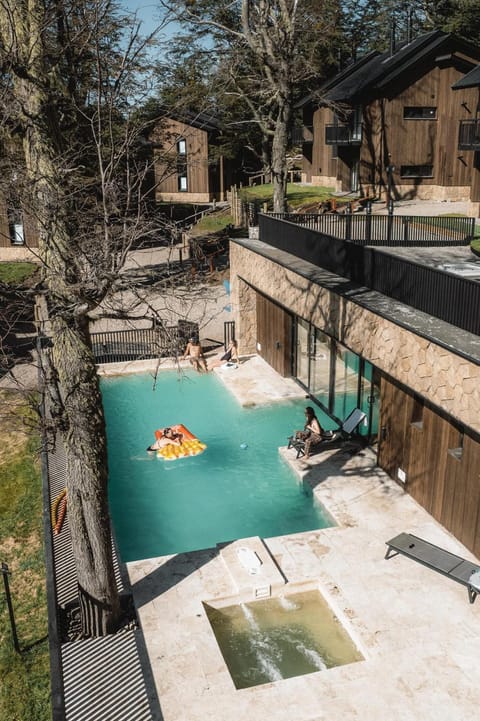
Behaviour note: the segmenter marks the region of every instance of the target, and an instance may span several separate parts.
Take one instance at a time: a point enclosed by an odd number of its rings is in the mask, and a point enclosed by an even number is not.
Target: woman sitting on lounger
[[[323,440],[324,434],[324,430],[321,426],[315,414],[314,408],[309,406],[305,408],[306,422],[303,431],[295,431],[295,439],[305,441],[305,457],[309,456],[311,446]]]

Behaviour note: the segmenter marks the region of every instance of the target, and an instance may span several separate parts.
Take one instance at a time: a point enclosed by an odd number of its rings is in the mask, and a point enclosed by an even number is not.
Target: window
[[[310,352],[309,356],[310,366],[310,392],[326,407],[328,407],[329,401],[330,374],[331,364],[331,346],[329,337],[320,330],[312,326],[310,338]]]
[[[333,368],[334,378],[333,382],[334,400],[334,415],[341,419],[345,419],[349,414],[353,410],[357,407],[358,399],[358,389],[360,365],[360,357],[336,341],[335,346],[335,355],[333,359]]]
[[[411,415],[411,424],[415,426],[416,428],[421,429],[423,428],[423,422],[424,404],[423,399],[415,394],[413,400],[412,410]]]
[[[436,119],[437,107],[408,106],[407,106],[404,109],[404,119],[410,119],[423,120]]]
[[[352,140],[361,141],[362,137],[362,106],[356,106],[353,114],[351,119],[352,135]]]
[[[10,207],[8,210],[8,220],[10,241],[14,245],[24,245],[25,243],[24,230],[22,212],[16,207]]]
[[[180,139],[177,143],[177,167],[178,189],[181,192],[187,192],[188,188],[187,169],[187,148],[185,139]]]
[[[457,438],[456,443],[454,442],[452,447],[448,448],[448,454],[452,457],[458,461],[462,461],[464,442],[464,430],[461,426],[455,429],[457,434]]]
[[[433,177],[433,165],[402,165],[401,167],[400,176],[403,178],[426,178]]]

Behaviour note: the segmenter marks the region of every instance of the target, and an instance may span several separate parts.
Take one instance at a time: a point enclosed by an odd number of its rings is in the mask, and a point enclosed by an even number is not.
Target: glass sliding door
[[[324,333],[316,328],[312,328],[311,341],[310,364],[310,392],[325,408],[329,408],[330,368],[331,345],[330,338]]]
[[[361,433],[368,435],[370,442],[374,442],[378,435],[379,413],[380,389],[380,379],[378,371],[367,361],[364,361],[364,369],[361,380],[360,403],[361,409],[367,414],[368,426],[365,430],[361,429]]]
[[[310,326],[309,322],[301,319],[297,319],[296,336],[296,377],[307,389],[309,386],[309,344]]]
[[[336,342],[336,349],[334,366],[334,382],[333,386],[334,398],[333,410],[336,417],[343,421],[358,405],[358,389],[359,381],[360,357],[340,344]]]

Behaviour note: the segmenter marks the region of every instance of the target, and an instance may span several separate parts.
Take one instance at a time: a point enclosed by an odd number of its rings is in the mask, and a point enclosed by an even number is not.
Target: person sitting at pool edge
[[[171,427],[166,427],[163,431],[162,436],[159,438],[151,445],[147,449],[147,451],[153,451],[158,450],[166,446],[171,444],[179,446],[182,444],[183,438],[183,434],[175,431]]]
[[[308,405],[305,409],[305,415],[306,419],[303,431],[295,431],[295,439],[305,441],[305,453],[304,457],[308,458],[311,446],[319,442],[323,439],[325,433],[315,414],[314,408]]]
[[[234,364],[239,362],[238,353],[238,344],[236,340],[232,339],[229,344],[225,353],[219,358],[218,358],[211,363],[210,368],[216,367],[230,363]]]
[[[191,365],[199,372],[203,371],[208,372],[207,363],[203,353],[203,350],[199,340],[196,336],[189,339],[189,340],[182,358],[183,360],[189,358]]]

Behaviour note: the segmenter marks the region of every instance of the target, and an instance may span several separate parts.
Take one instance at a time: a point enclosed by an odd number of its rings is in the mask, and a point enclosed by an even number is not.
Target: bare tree
[[[105,423],[89,328],[91,316],[102,307],[107,308],[126,281],[122,270],[131,247],[146,235],[159,232],[158,223],[145,221],[146,197],[144,180],[149,168],[142,154],[142,128],[134,121],[146,78],[143,54],[145,46],[130,18],[119,16],[110,0],[32,0],[28,3],[0,0],[0,60],[1,144],[3,155],[3,179],[8,189],[14,183],[23,208],[36,223],[39,234],[38,258],[42,276],[34,291],[43,298],[48,309],[51,348],[47,378],[48,401],[55,421],[54,431],[61,434],[66,454],[66,481],[70,530],[76,566],[84,635],[100,635],[117,630],[120,618],[120,604],[114,576],[107,492],[108,473]],[[11,173],[9,159],[15,166],[15,179]],[[132,295],[133,314],[138,302]]]
[[[274,189],[274,211],[284,211],[287,177],[287,151],[289,144],[295,94],[301,88],[305,88],[306,81],[317,73],[330,52],[330,41],[335,35],[339,10],[338,3],[332,0],[236,0],[159,0],[181,23],[211,33],[213,45],[217,50],[219,77],[230,76],[231,90],[244,103],[246,119],[260,127],[264,139],[261,153],[266,169],[272,172]]]

